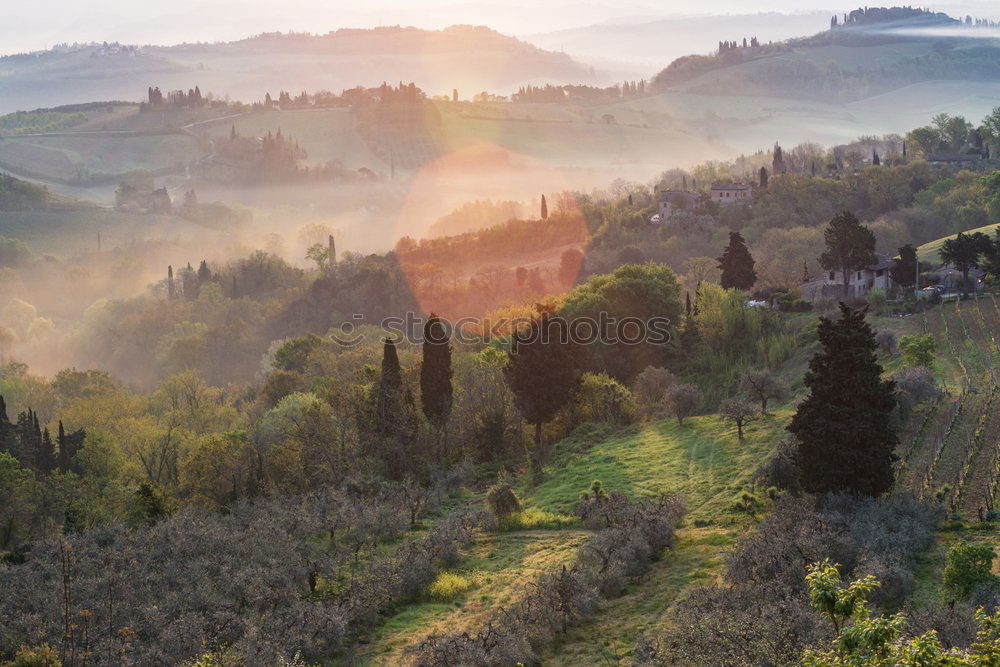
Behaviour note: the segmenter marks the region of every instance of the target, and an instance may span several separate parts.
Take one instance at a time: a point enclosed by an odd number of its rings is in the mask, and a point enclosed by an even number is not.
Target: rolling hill
[[[601,78],[593,69],[562,54],[548,51],[484,27],[454,26],[439,31],[397,27],[366,30],[340,30],[323,35],[270,33],[230,43],[207,43],[161,46],[83,45],[0,58],[0,113],[98,100],[135,100],[152,84],[164,90],[189,89],[198,84],[203,91],[249,101],[261,99],[267,91],[331,90],[336,92],[359,85],[376,86],[385,81],[413,81],[432,94],[450,94],[455,87],[468,96],[481,90],[505,91],[530,82],[592,83]]]
[[[861,100],[914,84],[937,81],[995,82],[999,80],[1000,49],[996,45],[997,29],[967,25],[944,14],[909,8],[878,9],[872,8],[855,12],[827,30],[812,36],[773,43],[752,40],[720,43],[719,50],[708,56],[687,56],[674,61],[654,77],[654,88],[661,91],[738,96],[781,97],[837,103]]]

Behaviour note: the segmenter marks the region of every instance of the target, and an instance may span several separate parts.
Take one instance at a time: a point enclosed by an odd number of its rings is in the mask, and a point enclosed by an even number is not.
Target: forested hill
[[[400,27],[340,30],[321,35],[269,33],[234,42],[151,46],[96,44],[61,46],[48,51],[0,58],[0,113],[76,103],[96,99],[133,99],[153,81],[164,89],[188,89],[196,82],[202,89],[244,100],[260,99],[266,90],[330,90],[335,92],[360,85],[376,86],[385,81],[413,81],[431,94],[450,94],[456,87],[464,98],[482,90],[507,91],[529,82],[590,83],[599,77],[591,68],[562,54],[544,50],[481,26],[452,26],[439,31]]]
[[[677,59],[654,77],[654,90],[708,94],[788,97],[833,102],[848,102],[878,95],[912,84],[938,80],[979,82],[1000,82],[1000,49],[995,40],[982,39],[1000,34],[997,23],[968,17],[959,20],[940,13],[906,7],[868,8],[831,16],[830,29],[812,36],[771,43],[758,42],[753,35],[739,36],[736,40],[720,42],[716,51],[708,55],[691,55]]]

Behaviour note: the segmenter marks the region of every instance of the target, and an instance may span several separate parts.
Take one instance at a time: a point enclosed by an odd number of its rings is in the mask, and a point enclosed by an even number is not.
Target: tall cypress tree
[[[514,394],[516,404],[527,422],[535,426],[534,447],[531,455],[533,466],[540,471],[546,459],[542,441],[542,425],[552,419],[569,400],[579,381],[578,360],[578,347],[569,339],[566,321],[544,313],[524,331],[516,332],[512,337],[506,372],[507,380]]]
[[[394,341],[390,338],[386,338],[384,342],[383,354],[380,377],[376,392],[377,401],[376,414],[376,428],[379,434],[385,436],[392,436],[398,434],[400,413],[402,406],[402,376],[397,352]]]
[[[894,450],[899,441],[889,418],[896,403],[894,382],[881,379],[882,368],[877,361],[875,334],[865,320],[867,309],[852,309],[842,303],[840,320],[821,318],[818,332],[821,349],[812,359],[804,381],[811,394],[801,403],[788,428],[798,439],[798,458],[803,488],[809,492],[849,491],[874,496],[887,492],[893,485]]]
[[[542,194],[541,199],[540,214],[542,220],[546,220],[548,216],[548,211],[546,199],[544,194]]]
[[[6,408],[5,400],[0,394],[0,452],[6,452],[16,456],[16,449],[15,430],[13,424],[10,423]]]
[[[439,432],[439,440],[443,440],[446,425],[451,412],[453,395],[451,357],[451,345],[445,326],[437,316],[432,313],[424,326],[422,352],[422,360],[420,372],[421,405],[424,414],[428,420]]]
[[[34,460],[36,470],[41,474],[50,474],[56,467],[56,453],[47,426],[38,440],[35,452]]]
[[[721,272],[720,285],[726,289],[735,288],[750,291],[758,278],[755,272],[755,262],[747,247],[742,235],[737,232],[729,232],[729,243],[722,256],[718,259]]]

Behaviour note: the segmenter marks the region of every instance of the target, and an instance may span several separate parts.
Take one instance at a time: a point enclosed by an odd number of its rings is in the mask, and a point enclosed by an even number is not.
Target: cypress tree
[[[432,313],[424,326],[420,375],[421,403],[423,412],[428,420],[439,432],[439,441],[443,441],[446,426],[451,412],[453,396],[451,359],[451,344],[446,330],[440,319]]]
[[[768,183],[769,175],[766,167],[762,166],[759,171],[759,185],[761,189],[765,189],[768,187]]]
[[[402,376],[397,352],[394,341],[390,338],[386,338],[384,343],[380,377],[377,389],[376,429],[380,435],[387,436],[397,435],[399,428],[399,415],[402,399]]]
[[[720,285],[726,289],[734,288],[744,290],[751,290],[757,279],[754,267],[755,262],[746,246],[744,239],[738,232],[729,232],[729,243],[722,256],[718,259],[721,272]]]
[[[47,426],[42,433],[41,437],[37,440],[34,461],[36,470],[41,474],[49,474],[56,468],[56,454]]]
[[[546,460],[542,442],[542,425],[554,418],[557,412],[570,400],[579,380],[577,347],[569,339],[566,321],[544,313],[525,330],[517,332],[512,336],[506,371],[507,380],[514,394],[516,404],[527,422],[535,426],[534,445],[531,455],[533,467],[540,471]]]
[[[548,212],[546,199],[544,194],[542,194],[541,199],[540,214],[542,220],[546,220],[548,216]]]
[[[801,403],[787,429],[797,437],[797,450],[803,488],[812,493],[846,491],[876,496],[888,491],[893,485],[894,452],[898,439],[891,423],[891,413],[896,404],[895,383],[882,379],[882,369],[876,358],[877,345],[873,330],[865,320],[867,309],[854,309],[840,303],[841,317],[837,321],[821,317],[818,332],[821,348],[812,359],[804,381],[811,394]]]

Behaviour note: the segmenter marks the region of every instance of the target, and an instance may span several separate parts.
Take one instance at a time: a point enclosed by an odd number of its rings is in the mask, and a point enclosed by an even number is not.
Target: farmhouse
[[[851,273],[849,277],[848,296],[857,297],[863,297],[871,290],[877,288],[887,290],[893,285],[890,274],[890,270],[895,264],[895,260],[878,254],[876,262],[865,268]],[[843,296],[843,276],[841,271],[827,271],[821,276],[802,285],[803,299],[811,301],[815,301],[828,298],[837,298]]]
[[[933,166],[940,166],[958,169],[965,168],[973,168],[983,160],[983,156],[976,153],[971,154],[959,153],[932,153],[927,155],[926,161]]]
[[[730,205],[740,203],[750,203],[753,197],[754,189],[752,185],[744,183],[712,183],[710,190],[710,196],[712,201],[722,205]]]
[[[659,218],[658,222],[664,222],[671,217],[673,213],[679,210],[692,210],[697,206],[698,198],[696,194],[684,191],[666,190],[660,190],[658,194],[657,203],[657,207]]]

